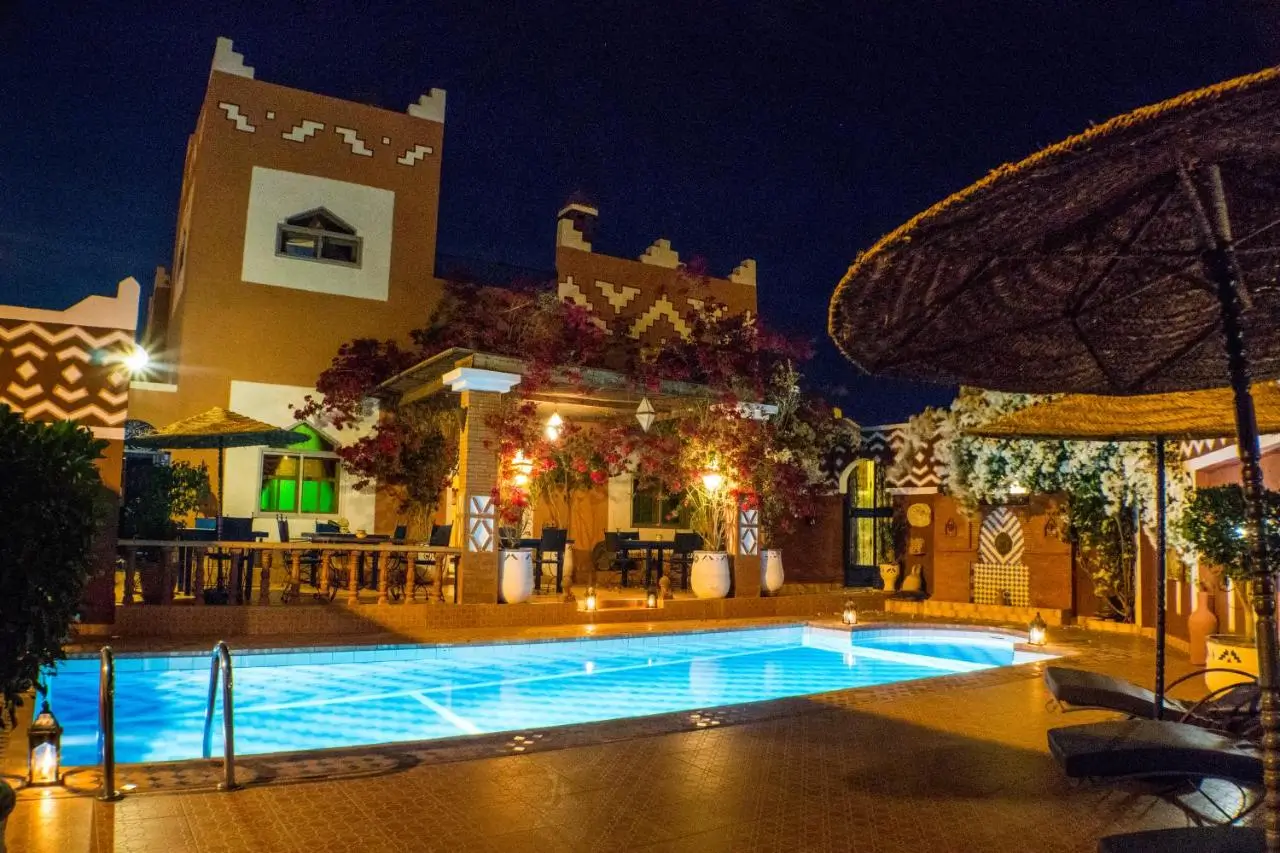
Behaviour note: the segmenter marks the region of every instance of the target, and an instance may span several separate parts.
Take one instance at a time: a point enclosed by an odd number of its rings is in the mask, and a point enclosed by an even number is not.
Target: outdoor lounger
[[[1055,700],[1074,709],[1094,709],[1111,710],[1137,718],[1153,717],[1155,696],[1153,692],[1134,683],[1100,673],[1065,667],[1048,666],[1044,675],[1045,683]],[[1260,696],[1256,683],[1234,685],[1216,695],[1212,694],[1194,703],[1164,696],[1162,717],[1166,720],[1188,723],[1235,735],[1247,736],[1257,728]],[[1203,674],[1203,669],[1184,676],[1170,683],[1170,687]]]
[[[1212,827],[1189,827],[1154,830],[1105,837],[1098,844],[1098,853],[1168,853],[1173,850],[1179,853],[1263,853],[1265,848],[1263,830],[1230,826]]]
[[[1263,777],[1261,753],[1254,744],[1218,734],[1197,726],[1174,722],[1147,720],[1127,720],[1094,723],[1051,729],[1048,734],[1049,749],[1070,778],[1133,778],[1156,777],[1219,778],[1247,785],[1261,785]]]

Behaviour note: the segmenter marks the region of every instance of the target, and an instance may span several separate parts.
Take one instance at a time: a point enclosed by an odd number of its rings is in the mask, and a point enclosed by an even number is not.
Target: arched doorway
[[[879,583],[879,564],[890,541],[893,510],[885,483],[883,464],[874,459],[865,458],[856,460],[846,468],[841,478],[841,490],[844,496],[844,585],[850,587],[872,587]]]

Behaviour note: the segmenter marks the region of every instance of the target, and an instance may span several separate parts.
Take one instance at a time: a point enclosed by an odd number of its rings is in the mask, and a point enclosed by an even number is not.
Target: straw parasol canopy
[[[1280,204],[1280,69],[1268,69],[1125,114],[995,172],[921,213],[860,254],[836,288],[830,304],[829,331],[842,352],[868,374],[1033,393],[1076,392],[1124,395],[1220,387],[1228,374],[1216,285],[1203,262],[1204,232],[1217,213],[1187,186],[1209,180],[1196,170],[1210,163],[1219,167],[1241,279],[1247,286],[1242,320],[1255,378],[1280,378]]]
[[[222,449],[230,447],[261,446],[286,446],[306,441],[306,436],[219,407],[215,407],[205,412],[173,423],[148,435],[135,437],[129,441],[132,446],[160,449]]]
[[[1098,395],[1065,395],[1029,406],[968,430],[971,436],[1057,440],[1136,441],[1234,438],[1236,431],[1231,388],[1219,388],[1211,390],[1121,397]],[[1267,434],[1280,433],[1280,387],[1273,383],[1255,384],[1252,389],[1260,432]]]

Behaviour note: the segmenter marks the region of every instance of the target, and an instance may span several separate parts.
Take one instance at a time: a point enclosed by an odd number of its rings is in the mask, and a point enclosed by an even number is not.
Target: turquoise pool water
[[[543,727],[745,703],[1006,666],[1044,656],[1015,650],[1016,637],[989,632],[895,629],[848,632],[799,625],[760,629],[490,645],[412,646],[233,653],[237,753],[252,754],[418,740]],[[204,655],[118,656],[116,697],[117,761],[131,763],[200,757],[210,658]],[[63,763],[70,766],[97,763],[98,664],[96,658],[67,660],[48,678],[55,712],[64,727]],[[220,726],[215,726],[215,755],[221,754]]]

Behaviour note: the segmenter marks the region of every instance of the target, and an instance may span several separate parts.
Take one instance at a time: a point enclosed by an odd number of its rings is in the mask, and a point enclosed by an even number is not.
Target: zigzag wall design
[[[108,354],[133,346],[133,335],[122,330],[92,329],[75,326],[0,320],[0,390],[0,401],[31,419],[48,420],[71,420],[93,428],[121,428],[127,416],[127,386],[119,368]]]
[[[906,474],[897,478],[887,477],[885,485],[889,488],[940,488],[943,482],[944,467],[934,456],[933,450],[937,436],[926,447],[917,451]],[[865,428],[862,433],[862,444],[858,452],[858,456],[874,458],[887,466],[891,465],[901,452],[905,443],[905,423]]]
[[[993,509],[984,518],[979,535],[979,560],[984,563],[993,564],[1022,564],[1025,551],[1025,540],[1021,522],[1007,507],[1000,506]]]

